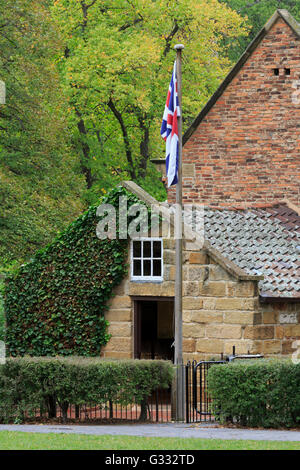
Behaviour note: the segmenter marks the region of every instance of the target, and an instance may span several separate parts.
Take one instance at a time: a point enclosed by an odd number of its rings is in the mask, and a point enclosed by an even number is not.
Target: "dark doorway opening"
[[[155,359],[174,360],[174,349],[173,345],[174,339],[173,327],[174,303],[173,299],[168,298],[163,300],[135,300],[135,319],[134,323],[135,339],[134,357],[140,359]]]

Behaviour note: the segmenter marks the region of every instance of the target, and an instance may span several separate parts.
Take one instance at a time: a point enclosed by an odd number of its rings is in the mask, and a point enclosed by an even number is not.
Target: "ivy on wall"
[[[29,355],[34,356],[76,355],[85,356],[97,356],[109,339],[107,332],[107,322],[104,317],[106,303],[112,294],[112,289],[120,283],[127,271],[127,240],[111,239],[100,240],[96,234],[96,226],[100,219],[96,214],[97,206],[92,206],[49,245],[37,253],[31,262],[22,266],[7,278],[5,284],[6,346],[8,355],[15,356]],[[119,202],[119,196],[128,196],[128,207],[140,201],[123,187],[116,187],[100,203],[112,204],[117,209]]]

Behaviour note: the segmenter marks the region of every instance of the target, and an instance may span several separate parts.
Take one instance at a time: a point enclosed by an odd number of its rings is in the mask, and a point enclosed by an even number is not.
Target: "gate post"
[[[180,404],[177,404],[177,388],[180,384],[183,395],[182,400],[184,405],[183,416],[183,421],[185,421],[186,414],[185,411],[186,404],[185,400],[186,386],[186,378],[185,380],[186,372],[186,368],[183,363],[182,363],[175,366],[176,370],[173,378],[171,390],[171,417],[172,421],[177,421],[178,411],[177,406]],[[180,377],[183,383],[179,384],[178,385],[178,377]],[[178,370],[179,366],[181,368],[181,372],[182,373],[178,374]]]

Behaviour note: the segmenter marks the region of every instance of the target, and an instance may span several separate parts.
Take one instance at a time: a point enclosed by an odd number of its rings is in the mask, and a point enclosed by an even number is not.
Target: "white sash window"
[[[142,238],[144,239],[132,240],[131,245],[131,280],[154,281],[163,281],[163,246],[162,239],[156,238]]]

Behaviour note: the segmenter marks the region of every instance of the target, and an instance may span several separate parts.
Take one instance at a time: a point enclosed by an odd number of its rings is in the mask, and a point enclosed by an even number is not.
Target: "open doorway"
[[[174,301],[172,298],[161,298],[153,300],[148,298],[135,300],[134,337],[135,344],[134,347],[134,357],[140,359],[155,359],[174,360],[174,349],[173,345],[174,339],[173,327]]]

